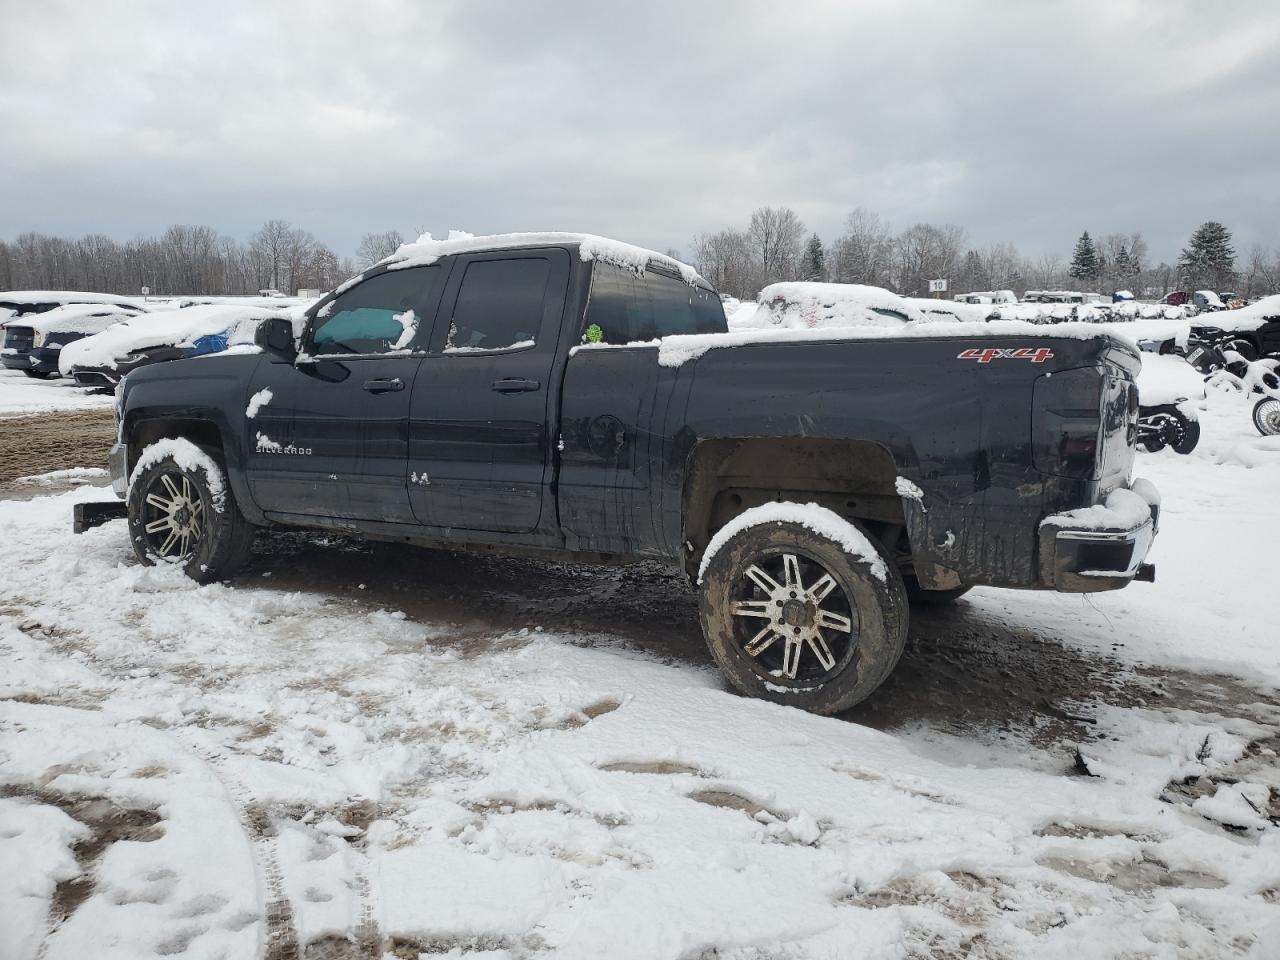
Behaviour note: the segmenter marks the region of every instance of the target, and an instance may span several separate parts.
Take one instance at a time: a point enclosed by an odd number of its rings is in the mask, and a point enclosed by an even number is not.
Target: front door
[[[304,333],[303,351],[295,363],[265,358],[256,370],[246,411],[248,435],[248,477],[255,502],[265,512],[393,522],[414,522],[406,488],[410,398],[439,298],[443,270],[439,265],[383,272],[362,281],[321,307]]]
[[[550,382],[570,273],[570,256],[564,249],[549,248],[460,256],[454,265],[442,301],[438,325],[414,387],[410,412],[409,491],[414,514],[420,522],[435,527],[507,532],[531,532],[537,528],[549,498],[555,384]]]

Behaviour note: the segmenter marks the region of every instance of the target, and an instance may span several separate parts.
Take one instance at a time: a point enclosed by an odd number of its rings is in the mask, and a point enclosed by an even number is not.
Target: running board
[[[73,533],[80,534],[92,528],[116,519],[124,519],[128,516],[125,503],[120,501],[112,502],[89,502],[74,504]]]

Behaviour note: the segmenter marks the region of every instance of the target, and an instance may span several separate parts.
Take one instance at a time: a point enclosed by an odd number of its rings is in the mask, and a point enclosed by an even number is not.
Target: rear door
[[[444,268],[435,265],[383,272],[363,280],[322,307],[304,335],[302,359],[292,363],[271,358],[258,365],[247,402],[248,476],[255,501],[263,511],[360,520],[413,522],[406,486],[409,403],[439,300]]]
[[[561,247],[472,254],[456,258],[443,298],[430,353],[424,360],[414,387],[410,410],[409,489],[413,513],[419,522],[436,527],[518,533],[535,531],[545,511],[554,520],[549,495],[556,386],[549,381],[558,345],[571,265],[569,253]]]

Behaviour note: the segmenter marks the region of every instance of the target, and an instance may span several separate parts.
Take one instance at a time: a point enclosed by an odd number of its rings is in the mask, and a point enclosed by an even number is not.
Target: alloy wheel
[[[144,530],[150,551],[159,558],[176,562],[187,560],[194,554],[204,528],[204,503],[199,491],[189,477],[176,470],[161,472],[153,480],[145,496]]]

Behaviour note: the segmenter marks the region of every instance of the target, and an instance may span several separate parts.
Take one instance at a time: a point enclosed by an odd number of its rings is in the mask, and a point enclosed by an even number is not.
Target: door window
[[[445,348],[445,353],[462,353],[534,346],[543,315],[543,303],[551,268],[551,262],[543,257],[514,259],[473,261],[468,265],[460,287]]]
[[[418,329],[425,319],[442,272],[439,265],[388,271],[365,280],[341,294],[323,308],[314,325],[311,340],[311,350],[317,354],[381,354],[408,349],[418,338]]]

